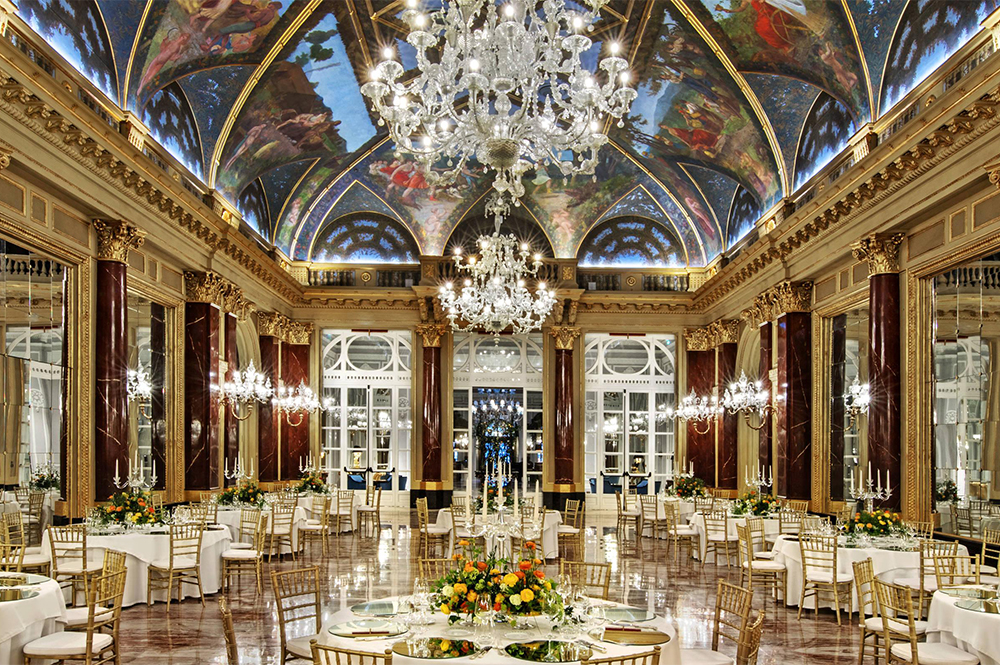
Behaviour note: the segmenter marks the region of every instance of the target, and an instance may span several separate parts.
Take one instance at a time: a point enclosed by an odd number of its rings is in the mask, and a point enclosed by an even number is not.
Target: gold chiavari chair
[[[605,563],[560,560],[560,575],[567,575],[574,586],[586,588],[588,596],[609,600],[610,593],[611,567],[610,561]]]
[[[754,554],[754,547],[749,528],[745,525],[735,524],[738,538],[738,557],[741,573],[741,585],[747,586],[752,598],[754,591],[754,586],[756,582],[762,583],[766,592],[770,586],[773,590],[773,596],[776,603],[780,600],[785,600],[787,585],[787,570],[785,564],[773,560],[755,559]]]
[[[358,528],[361,535],[365,535],[366,528],[370,528],[372,537],[380,538],[381,528],[380,508],[382,493],[382,489],[370,485],[366,494],[366,501],[364,505],[360,505],[357,510],[358,514]]]
[[[19,556],[20,562],[20,568],[18,572],[35,572],[42,574],[49,575],[51,569],[50,556],[42,552],[40,548],[27,547],[23,525],[23,518],[20,512],[3,513],[3,522],[4,542],[11,546],[17,546],[21,551]]]
[[[693,501],[694,503],[694,511],[697,513],[707,514],[713,512],[715,509],[715,497],[710,495],[706,497],[694,497]]]
[[[617,516],[617,526],[616,530],[620,542],[626,541],[629,527],[634,528],[636,535],[636,539],[638,540],[642,530],[642,519],[641,510],[637,507],[630,507],[628,498],[630,494],[623,494],[620,492],[616,492],[617,507],[618,511]]]
[[[311,519],[299,527],[298,536],[304,552],[308,552],[309,542],[318,540],[321,542],[323,555],[327,557],[330,529],[329,525],[331,496],[327,495],[323,495],[313,498],[313,513],[319,515],[319,519]]]
[[[240,510],[240,517],[238,529],[237,540],[230,543],[229,549],[251,549],[254,547],[253,540],[258,524],[262,519],[266,520],[261,509],[253,507],[245,507]]]
[[[916,619],[922,619],[929,608],[930,602],[937,585],[933,560],[935,556],[958,556],[958,542],[927,539],[923,539],[919,541],[919,567],[916,575],[905,576],[896,580],[897,583],[910,589],[917,594],[920,614]]]
[[[225,642],[228,665],[239,665],[239,655],[232,613],[228,606],[225,596],[221,596],[219,600],[220,613],[223,626],[223,633]]]
[[[277,495],[275,503],[282,508],[291,508],[293,511],[298,505],[300,497],[298,493],[288,488],[284,488]]]
[[[786,500],[785,507],[788,511],[805,514],[808,510],[809,504],[809,500]]]
[[[151,504],[155,511],[159,513],[163,511],[164,505],[164,493],[159,491],[155,491],[150,494]]]
[[[21,506],[22,512],[25,512],[25,507],[28,503],[32,490],[29,488],[19,487],[14,490],[15,501]]]
[[[850,523],[853,519],[855,508],[853,504],[847,504],[836,512],[836,522],[838,526],[845,526]]]
[[[717,566],[720,553],[725,554],[727,567],[731,565],[731,558],[738,548],[738,539],[735,531],[731,528],[729,514],[724,511],[716,511],[704,515],[705,532],[706,536],[705,540],[706,544],[702,559],[702,566],[706,564],[709,552],[714,555],[714,562]]]
[[[458,512],[465,514],[470,512],[470,497],[466,495],[452,495],[451,510],[453,513]]]
[[[560,555],[572,548],[577,556],[583,557],[584,546],[583,503],[579,500],[566,499],[562,523],[557,528],[558,548]],[[544,529],[545,512],[543,508],[541,513],[542,524],[540,528]]]
[[[874,582],[876,578],[874,571],[872,559],[870,557],[862,561],[853,561],[854,580],[859,606],[859,627],[860,635],[858,664],[862,663],[867,652],[871,654],[876,662],[880,662],[884,657],[884,649],[881,640],[883,629]]]
[[[768,549],[766,538],[765,523],[763,518],[758,516],[748,516],[744,522],[749,530],[750,539],[754,549],[754,557],[758,559],[769,560],[774,559],[775,551]]]
[[[445,559],[439,558],[423,558],[418,560],[418,569],[420,577],[426,580],[432,580],[439,579],[456,568],[458,564],[455,559],[449,558]]]
[[[279,623],[281,651],[281,663],[285,663],[290,658],[300,658],[308,660],[312,658],[310,642],[320,634],[322,615],[320,601],[319,572],[317,566],[307,568],[280,572],[272,570],[271,577]],[[289,625],[313,620],[314,630],[312,634],[291,639],[287,638]]]
[[[832,597],[838,624],[841,625],[841,605],[846,601],[849,615],[853,613],[853,600],[852,596],[853,572],[839,572],[837,563],[838,545],[836,536],[826,536],[815,534],[800,534],[800,548],[802,563],[802,575],[803,581],[798,612],[799,619],[807,597],[812,597],[814,602],[814,611],[818,613],[820,598],[827,593]]]
[[[206,525],[212,523],[212,504],[203,502],[189,504],[188,509],[188,513],[190,521]]]
[[[273,554],[277,551],[280,561],[281,555],[281,545],[288,544],[294,562],[296,555],[293,539],[293,523],[295,511],[295,507],[282,506],[276,503],[272,508],[266,538],[266,545],[268,552],[268,562],[271,562]]]
[[[258,595],[262,593],[262,569],[265,537],[267,532],[265,518],[259,514],[250,548],[228,549],[221,554],[222,561],[223,593],[228,592],[231,585],[230,578],[234,575],[238,579],[248,573],[254,575]]]
[[[0,539],[0,572],[21,572],[25,548],[22,544],[9,542],[5,532]]]
[[[955,527],[958,535],[962,536],[973,537],[974,531],[972,512],[971,508],[954,506],[953,512]]]
[[[86,630],[90,616],[90,610],[89,606],[66,608],[64,618],[65,630]],[[112,550],[105,550],[100,576],[123,572],[127,572],[126,563],[127,557],[124,552]],[[103,621],[105,612],[112,612],[111,608],[98,606],[96,613],[97,621]],[[89,577],[89,583],[93,583],[97,577]],[[86,597],[90,599],[90,592],[88,588]]]
[[[52,577],[63,587],[72,588],[72,603],[75,604],[78,591],[85,593],[87,578],[102,571],[102,564],[89,561],[88,555],[86,526],[82,524],[73,524],[63,526],[49,527],[48,534],[52,567]]]
[[[1000,529],[985,528],[983,532],[981,544],[981,554],[982,560],[980,570],[985,583],[995,584],[1000,583],[1000,578],[995,577],[998,573],[998,566],[1000,566]]]
[[[581,665],[659,665],[660,657],[660,646],[654,646],[653,650],[629,655],[608,657],[597,659],[592,659],[584,658],[580,660]]]
[[[659,516],[658,503],[658,498],[654,495],[647,494],[645,495],[640,495],[640,503],[642,522],[644,531],[648,527],[652,537],[657,538],[666,533],[667,525],[666,519]]]
[[[908,587],[884,582],[876,578],[874,582],[882,621],[882,632],[888,663],[911,663],[915,665],[921,662],[946,663],[950,665],[976,665],[980,662],[977,656],[967,653],[953,646],[942,643],[917,642],[922,632],[918,631],[919,608],[914,607],[911,591]]]
[[[941,555],[933,557],[933,564],[935,573],[936,589],[938,590],[971,584],[980,585],[980,555],[974,555],[959,555],[949,556]]]
[[[934,528],[934,523],[926,521],[908,521],[903,524],[914,531],[917,538],[923,538],[928,539],[933,538]]]
[[[312,665],[392,665],[393,651],[386,648],[382,654],[321,645],[314,639],[310,641]]]
[[[188,584],[197,587],[202,606],[205,605],[200,573],[202,542],[205,525],[198,523],[180,525],[171,525],[168,558],[155,561],[149,566],[147,581],[147,605],[152,605],[154,591],[165,590],[167,595],[167,612],[169,613],[173,590],[176,584],[178,602],[182,601],[182,586]]]
[[[737,499],[737,490],[733,489],[728,489],[714,488],[712,491],[713,496],[717,499],[720,499],[726,501],[731,501]]]
[[[684,546],[688,547],[689,555],[698,558],[703,558],[700,549],[700,537],[698,532],[693,526],[682,524],[679,515],[679,507],[673,503],[665,503],[664,508],[668,529],[667,527],[668,540],[674,547],[675,563],[678,559],[680,549]]]
[[[765,534],[765,542],[772,544],[776,542],[778,537],[782,535],[799,535],[801,528],[801,524],[802,514],[800,513],[784,510],[778,511],[778,532],[775,534]]]
[[[337,510],[335,514],[335,524],[334,529],[337,536],[341,535],[344,531],[343,526],[345,519],[349,527],[349,531],[354,532],[354,494],[353,490],[337,490],[336,499]]]
[[[419,535],[420,539],[419,546],[419,552],[425,559],[430,556],[432,546],[440,546],[442,550],[445,548],[450,531],[445,527],[440,527],[430,524],[428,504],[426,497],[420,497],[416,501]],[[435,547],[434,552],[438,551]]]
[[[466,550],[474,546],[478,546],[485,550],[485,537],[475,538],[473,537],[467,525],[467,519],[468,513],[461,511],[453,511],[451,512],[452,524],[451,534],[452,538],[452,549],[457,552],[457,549],[461,547],[464,555]]]
[[[216,496],[216,493],[212,491],[200,491],[199,494],[199,501],[202,503],[212,503]]]
[[[534,522],[533,510],[526,509],[522,506],[520,512],[520,522],[519,527],[515,533],[511,535],[511,553],[512,557],[524,556],[529,543],[533,543],[536,549],[541,538],[541,530]],[[529,555],[533,558],[536,554],[533,552]]]
[[[752,604],[752,596],[749,590],[729,584],[721,579],[718,582],[716,604],[713,622],[712,649],[684,649],[682,662],[686,664],[728,662],[718,653],[720,641],[726,640],[738,645],[748,641],[750,624],[749,620]]]
[[[32,660],[82,661],[87,665],[95,665],[120,662],[118,631],[125,585],[126,570],[99,575],[91,579],[87,587],[87,620],[85,630],[55,632],[30,642],[23,647],[24,665],[30,665]]]
[[[753,623],[748,625],[746,630],[741,634],[740,641],[737,650],[737,656],[736,661],[737,665],[756,665],[763,630],[764,612],[760,610],[756,619]]]
[[[40,543],[43,523],[42,515],[46,493],[37,491],[30,491],[28,495],[27,511],[22,510],[24,527],[27,538],[27,546],[33,546]]]

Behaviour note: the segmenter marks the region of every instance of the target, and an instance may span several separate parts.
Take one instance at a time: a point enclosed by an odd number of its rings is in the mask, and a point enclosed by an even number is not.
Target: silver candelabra
[[[119,460],[116,460],[113,482],[116,488],[123,490],[127,488],[134,493],[148,491],[156,486],[157,478],[155,464],[155,460],[152,459],[150,473],[148,479],[144,465],[141,462],[137,451],[133,458],[128,460],[128,473],[124,480],[121,479],[119,473]]]
[[[892,495],[890,487],[890,474],[887,469],[885,488],[882,484],[881,471],[876,471],[876,480],[872,479],[871,466],[869,462],[867,477],[863,476],[863,472],[859,465],[857,472],[858,483],[855,483],[855,474],[851,473],[851,481],[850,494],[853,500],[860,500],[865,502],[865,509],[868,513],[873,511],[875,500],[884,501],[888,500]]]
[[[773,484],[773,477],[770,470],[761,465],[751,474],[748,466],[745,471],[745,484],[749,487],[751,487],[760,492],[762,488],[770,488]]]
[[[224,475],[227,480],[235,480],[238,482],[243,482],[252,480],[254,476],[253,464],[251,459],[249,467],[245,464],[241,455],[239,455],[231,471],[228,466],[228,460],[224,460]]]

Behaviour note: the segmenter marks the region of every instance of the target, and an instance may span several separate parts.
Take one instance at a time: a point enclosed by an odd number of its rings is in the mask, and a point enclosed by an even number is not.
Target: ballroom
[[[0,664],[321,665],[516,665],[517,661],[588,665],[1000,665],[1000,433],[1000,4],[995,0],[0,0]]]

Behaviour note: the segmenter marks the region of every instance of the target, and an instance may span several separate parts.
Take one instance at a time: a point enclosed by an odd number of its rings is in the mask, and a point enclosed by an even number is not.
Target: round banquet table
[[[837,564],[838,572],[853,573],[853,562],[872,557],[874,573],[882,581],[894,583],[907,576],[915,577],[918,572],[920,559],[918,551],[900,551],[871,548],[849,548],[840,546],[837,553]],[[787,569],[787,588],[786,605],[798,607],[803,583],[801,550],[798,540],[792,540],[783,535],[778,537],[774,547],[775,555],[774,560],[785,564]],[[815,596],[807,600],[806,609],[815,609]],[[858,605],[856,590],[852,584],[853,604],[856,611]],[[963,545],[959,545],[959,554],[967,555],[969,550]],[[833,608],[833,601],[827,601],[823,607]]]
[[[65,603],[59,584],[53,580],[49,579],[40,585],[40,594],[34,597],[15,601],[0,602],[0,663],[23,663],[22,649],[27,643],[49,634],[62,631],[65,618]]]
[[[233,542],[239,542],[241,508],[224,508],[220,506],[217,515],[217,522],[228,527]],[[300,551],[298,536],[300,527],[306,524],[307,519],[306,508],[299,506],[294,510],[292,526],[292,543],[296,552]],[[280,547],[282,554],[291,552],[288,545],[284,543]],[[264,510],[262,514],[266,521],[270,519],[271,510]]]
[[[331,625],[362,618],[354,614],[347,608],[334,614],[325,622],[317,640],[320,644],[381,654],[395,643],[407,640],[405,634],[379,640],[360,640],[332,635],[328,630]],[[544,638],[548,631],[549,622],[539,616],[539,628],[526,631],[517,639],[507,637],[510,627],[503,625],[495,629],[496,646],[483,656],[473,661],[482,665],[513,665],[520,661],[503,653],[502,649],[512,642],[519,641],[528,642]],[[681,665],[681,649],[674,626],[663,617],[657,616],[652,620],[635,625],[654,628],[667,634],[671,638],[668,642],[660,645],[660,665]],[[624,646],[601,641],[599,645],[608,652],[593,651],[593,658],[622,657],[651,650],[653,646]],[[422,637],[451,637],[447,617],[439,612],[432,612],[432,625],[417,627]],[[392,662],[410,665],[426,665],[431,661],[394,654]],[[469,635],[454,639],[475,640],[473,628],[463,628]],[[596,600],[596,604],[623,607],[623,604]],[[456,664],[469,662],[471,658],[458,658],[447,660]],[[393,602],[396,598],[386,598],[386,602]]]
[[[927,641],[944,643],[958,648],[979,658],[981,665],[1000,665],[1000,615],[978,612],[955,607],[955,603],[963,599],[952,597],[940,592],[935,592],[932,599],[928,616]]]
[[[549,559],[558,557],[558,529],[563,520],[561,514],[556,511],[546,510],[544,515],[541,539],[543,558]],[[436,520],[435,526],[451,530],[453,525],[451,509],[446,508],[439,511]],[[510,552],[509,538],[504,551]]]
[[[707,534],[704,517],[703,513],[694,513],[691,518],[690,524],[699,533],[700,548],[699,552],[703,554],[706,550],[707,540]],[[728,524],[729,535],[734,538],[734,544],[739,543],[735,539],[737,535],[736,525],[745,526],[746,522],[746,516],[732,516],[731,514]],[[765,538],[775,535],[779,533],[780,522],[778,519],[766,518],[763,521],[765,534]],[[736,547],[731,548],[735,556]],[[734,555],[733,559],[735,562],[736,558]]]
[[[123,552],[127,555],[126,560],[127,571],[123,602],[124,607],[146,602],[148,570],[151,562],[168,559],[170,550],[170,535],[166,533],[131,532],[111,535],[87,535],[88,559],[93,562],[102,562],[105,549]],[[203,592],[207,595],[218,592],[222,584],[222,553],[228,549],[231,542],[229,528],[208,529],[203,532],[200,571]],[[194,585],[182,584],[182,597],[190,596],[198,590]],[[166,591],[156,591],[153,601],[166,601]],[[49,554],[48,533],[43,536],[42,551]]]

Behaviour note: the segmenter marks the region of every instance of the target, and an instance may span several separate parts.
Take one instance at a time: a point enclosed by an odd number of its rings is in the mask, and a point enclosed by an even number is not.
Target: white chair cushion
[[[273,530],[270,534],[272,536],[282,537],[283,536],[289,536],[291,532],[290,528],[286,527],[278,527]]]
[[[357,509],[358,512],[372,513],[376,512],[376,508],[373,506],[359,506]]]
[[[89,617],[89,608],[85,606],[81,607],[66,608],[65,613],[65,623],[67,627],[87,626]],[[95,610],[95,621],[101,621],[111,616],[101,616],[106,613],[110,613],[112,610],[103,606],[98,606]]]
[[[311,661],[312,657],[310,643],[312,639],[322,640],[320,634],[299,637],[289,640],[286,644],[287,649],[296,656],[307,659]]]
[[[678,526],[676,529],[676,534],[679,536],[693,536],[698,535],[698,531],[694,528],[689,526]]]
[[[735,535],[731,535],[727,536],[723,534],[719,533],[720,534],[709,534],[707,537],[707,541],[712,542],[734,542],[738,541],[738,537]]]
[[[1000,585],[1000,576],[994,575],[981,574],[980,579],[980,584],[995,585]],[[970,579],[970,583],[973,581]]]
[[[187,569],[191,569],[197,567],[197,561],[195,557],[191,556],[180,556],[175,558],[173,566],[174,570]],[[159,569],[166,571],[170,569],[170,559],[162,559],[153,562],[149,567]]]
[[[27,567],[33,567],[41,565],[47,565],[50,561],[48,556],[44,554],[31,554],[25,553],[22,562],[22,566]]]
[[[995,575],[997,572],[997,568],[994,566],[984,564],[980,564],[980,571],[981,575]]]
[[[903,635],[904,640],[909,633],[909,628],[907,623],[897,620],[891,619],[887,622],[890,628],[894,633],[899,633]],[[927,631],[927,621],[919,620],[914,620],[914,628],[917,635],[924,635]],[[879,624],[880,626],[879,630],[882,630],[880,620]]]
[[[752,567],[753,571],[768,572],[781,572],[786,570],[786,566],[783,564],[778,562],[767,560],[754,560],[751,562],[743,562],[743,568]]]
[[[100,563],[88,562],[88,563],[85,569],[78,563],[58,565],[56,573],[58,575],[77,575],[86,572],[87,574],[101,572],[104,566]]]
[[[306,525],[320,525],[322,521],[315,519],[308,519],[306,523]]]
[[[574,535],[579,534],[580,530],[579,528],[563,525],[558,526],[558,533],[561,534]]]
[[[776,553],[772,551],[766,552],[756,552],[754,555],[756,559],[769,560],[773,559]]]
[[[426,528],[427,535],[447,535],[451,530],[445,527],[440,527],[431,525]]]
[[[864,621],[864,626],[866,630],[877,632],[881,636],[884,629],[881,617],[877,616],[870,617],[866,617]]]
[[[734,659],[718,652],[707,649],[680,649],[681,656],[680,661],[681,665],[735,665]]]
[[[919,591],[920,587],[920,580],[919,576],[907,576],[897,580],[896,584],[907,587],[913,590]],[[937,584],[935,576],[931,575],[924,575],[924,590],[929,592],[937,590]]]
[[[252,549],[229,549],[222,553],[222,558],[226,559],[243,560],[251,560],[257,558],[259,555],[259,551]]]
[[[455,538],[472,538],[471,534],[468,529],[464,528],[458,528],[455,532]]]
[[[300,532],[306,531],[313,532],[320,532],[326,529],[323,525],[317,524],[307,524],[299,527]]]
[[[826,583],[830,585],[833,581],[833,576],[830,572],[822,571],[812,571],[805,577],[808,582]],[[838,571],[837,576],[837,584],[853,582],[853,572]]]
[[[975,665],[980,662],[978,658],[955,647],[941,643],[931,643],[925,642],[918,645],[918,657],[921,665]],[[891,648],[892,655],[908,662],[913,662],[911,651],[909,643],[896,643]]]
[[[33,657],[52,656],[65,657],[86,655],[87,632],[64,631],[50,634],[35,640],[24,646],[23,651],[24,655]],[[93,638],[93,651],[97,652],[105,650],[113,644],[113,636],[102,633],[94,633]]]
[[[252,548],[252,544],[250,543],[234,542],[230,544],[230,549],[248,549]]]
[[[43,554],[42,548],[40,547],[28,547],[24,550],[26,555]],[[985,570],[985,566],[981,567],[982,572],[988,572]]]

